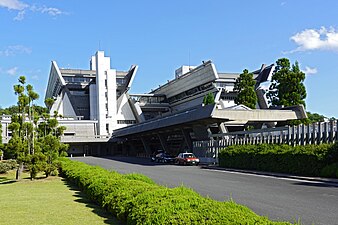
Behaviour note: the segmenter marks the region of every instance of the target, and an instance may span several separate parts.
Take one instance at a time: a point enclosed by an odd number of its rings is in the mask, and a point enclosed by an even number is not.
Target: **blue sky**
[[[89,69],[89,58],[100,48],[111,58],[112,67],[121,70],[128,70],[131,64],[139,64],[139,70],[133,84],[132,93],[145,93],[174,77],[174,70],[182,65],[199,65],[201,61],[211,59],[219,72],[240,72],[244,69],[254,70],[260,68],[262,63],[270,64],[282,57],[288,57],[292,63],[296,60],[300,63],[301,68],[306,74],[305,84],[308,95],[306,101],[308,111],[338,117],[338,105],[336,100],[338,93],[338,1],[300,0],[296,1],[286,0],[235,1],[215,0],[210,1],[194,0],[180,0],[162,1],[154,0],[132,1],[128,0],[120,1],[106,0],[92,1],[46,0],[42,1],[14,0],[0,0],[0,77],[0,106],[5,107],[16,104],[16,97],[11,88],[17,81],[17,77],[24,74],[40,95],[39,103],[42,105],[52,59],[57,61],[59,67]]]

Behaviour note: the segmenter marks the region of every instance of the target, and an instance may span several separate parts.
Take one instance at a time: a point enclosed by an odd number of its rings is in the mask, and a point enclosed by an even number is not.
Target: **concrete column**
[[[167,137],[163,134],[157,134],[158,137],[160,141],[162,148],[165,152],[168,152],[168,148],[166,138]]]
[[[225,123],[220,123],[218,124],[219,132],[220,133],[228,133],[228,130],[224,124]]]
[[[144,149],[147,155],[150,155],[151,154],[151,150],[149,145],[147,141],[146,141],[144,137],[141,137],[141,140],[144,147]]]
[[[193,143],[191,139],[191,137],[189,131],[185,130],[186,129],[181,129],[182,133],[184,137],[184,139],[186,143],[186,144],[190,150],[191,151],[193,151]]]

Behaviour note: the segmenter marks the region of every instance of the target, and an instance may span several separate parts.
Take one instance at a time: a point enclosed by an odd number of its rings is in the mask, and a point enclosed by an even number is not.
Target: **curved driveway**
[[[106,158],[88,157],[72,158],[92,165],[98,165],[104,168],[117,171],[121,173],[141,173],[148,176],[158,183],[169,187],[173,187],[183,185],[190,187],[204,196],[208,196],[214,199],[222,201],[232,199],[239,204],[246,205],[255,212],[260,215],[266,216],[272,220],[296,222],[300,220],[302,224],[314,224],[331,225],[338,224],[338,186],[333,184],[293,179],[288,179],[264,176],[242,173],[201,169],[200,167],[188,166],[167,165],[152,163],[148,159],[119,157]]]

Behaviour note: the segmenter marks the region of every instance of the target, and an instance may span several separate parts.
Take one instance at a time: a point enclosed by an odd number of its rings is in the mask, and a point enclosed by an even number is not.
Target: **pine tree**
[[[238,104],[242,104],[250,108],[254,109],[256,108],[257,98],[254,88],[256,82],[253,78],[253,74],[249,73],[247,69],[244,69],[242,74],[236,79],[236,82],[234,87],[234,91],[238,93],[235,99],[235,103]]]

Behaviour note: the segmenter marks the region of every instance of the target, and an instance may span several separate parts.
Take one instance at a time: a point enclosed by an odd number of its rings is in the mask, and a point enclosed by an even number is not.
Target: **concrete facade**
[[[77,120],[84,120],[97,121],[97,126],[93,135],[111,135],[115,129],[121,128],[130,123],[135,123],[135,117],[130,113],[121,113],[121,111],[130,112],[130,106],[127,100],[127,94],[137,70],[137,66],[132,66],[130,70],[125,72],[112,69],[110,65],[110,57],[106,57],[103,51],[98,51],[95,55],[91,57],[90,66],[90,70],[76,69],[60,69],[55,61],[52,61],[52,64],[45,98],[53,98],[55,101],[50,110],[51,114],[57,113],[65,118]]]
[[[139,66],[132,65],[128,71],[121,71],[111,68],[110,58],[104,55],[104,51],[99,51],[91,57],[89,69],[60,69],[56,62],[52,61],[45,98],[54,98],[54,103],[50,108],[50,113],[62,115],[58,122],[67,128],[61,140],[71,145],[70,154],[111,154],[148,155],[159,149],[165,149],[173,153],[191,150],[194,141],[209,140],[213,134],[243,130],[247,125],[253,125],[258,128],[264,126],[274,126],[278,122],[296,119],[305,118],[306,114],[303,107],[299,106],[281,110],[270,110],[265,96],[261,89],[260,84],[270,79],[274,69],[274,65],[267,66],[263,65],[260,69],[253,71],[258,99],[257,109],[252,110],[245,106],[235,104],[234,100],[237,94],[232,90],[240,73],[224,73],[218,72],[215,65],[210,61],[204,61],[198,66],[183,66],[176,70],[173,79],[146,94],[130,94],[129,91]],[[203,106],[203,98],[209,93],[213,93],[216,104]],[[6,141],[9,135],[9,131],[2,131]],[[7,123],[2,119],[3,130]]]

